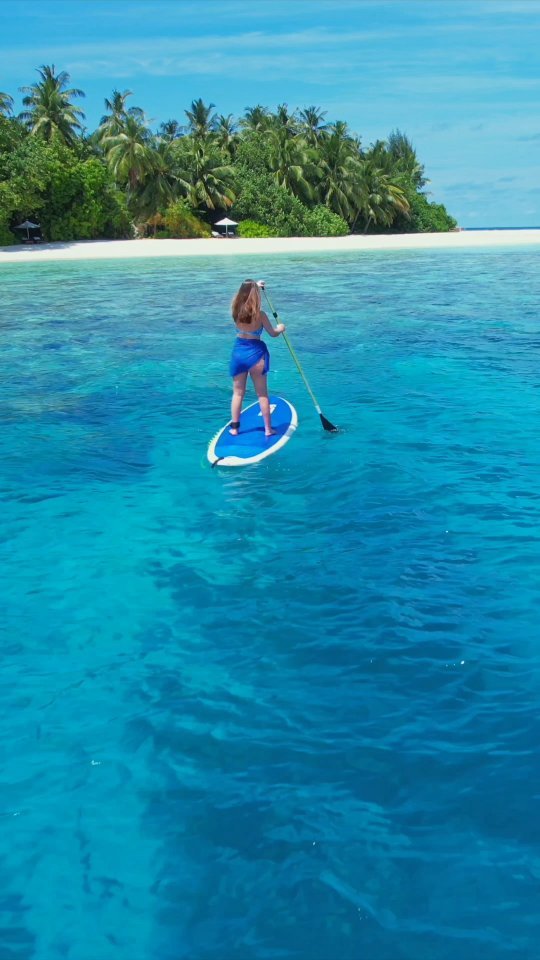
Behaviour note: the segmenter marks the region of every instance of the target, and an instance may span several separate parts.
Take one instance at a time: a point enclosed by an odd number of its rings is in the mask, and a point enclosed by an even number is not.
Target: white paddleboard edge
[[[220,459],[216,457],[215,449],[219,439],[226,430],[230,429],[232,423],[232,419],[214,436],[210,442],[207,453],[207,457],[212,466],[225,466],[238,467],[257,463],[276,452],[287,443],[290,438],[297,428],[298,424],[298,418],[296,410],[285,398],[281,398],[287,405],[291,412],[291,422],[285,433],[279,440],[266,450],[262,451],[254,457],[245,458],[230,456]],[[241,411],[242,414],[253,407],[258,405],[258,401],[256,401]]]

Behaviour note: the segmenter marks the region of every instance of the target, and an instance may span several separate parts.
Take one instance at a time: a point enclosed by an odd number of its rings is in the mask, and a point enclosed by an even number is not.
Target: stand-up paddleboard
[[[213,466],[241,466],[255,463],[276,452],[290,439],[298,424],[297,412],[285,398],[270,396],[272,426],[276,433],[269,437],[265,436],[264,423],[258,401],[247,407],[241,414],[239,435],[235,436],[230,434],[231,421],[213,438],[208,447],[208,459]]]

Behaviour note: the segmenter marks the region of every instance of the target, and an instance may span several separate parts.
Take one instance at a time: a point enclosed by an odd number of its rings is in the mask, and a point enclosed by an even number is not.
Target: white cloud
[[[403,32],[396,30],[367,30],[344,33],[338,31],[332,32],[320,26],[281,34],[275,31],[250,30],[231,37],[216,33],[198,36],[186,36],[186,30],[177,36],[148,37],[136,40],[106,41],[73,44],[53,45],[47,44],[48,59],[109,57],[150,55],[154,58],[172,52],[182,55],[215,51],[226,51],[231,61],[246,49],[263,54],[266,50],[270,55],[274,49],[289,49],[308,48],[325,50],[331,47],[340,47],[362,43],[369,44],[377,40],[384,42],[390,39],[399,39]],[[1,50],[4,64],[17,62],[21,57],[34,58],[44,53],[42,47],[17,47],[10,45]]]

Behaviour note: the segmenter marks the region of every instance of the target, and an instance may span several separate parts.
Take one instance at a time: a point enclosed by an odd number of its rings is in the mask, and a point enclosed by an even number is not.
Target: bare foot
[[[273,427],[270,431],[270,432],[265,431],[265,436],[268,437],[272,436],[276,434],[276,430],[273,429]]]
[[[231,435],[236,436],[238,435],[239,431],[237,428],[231,428],[229,432],[230,432]]]

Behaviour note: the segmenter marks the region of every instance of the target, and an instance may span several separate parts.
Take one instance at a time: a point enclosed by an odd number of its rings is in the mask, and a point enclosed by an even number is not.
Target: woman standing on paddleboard
[[[271,337],[277,337],[286,330],[285,325],[281,323],[274,328],[266,315],[261,308],[261,294],[260,289],[265,287],[263,281],[258,282],[248,279],[243,282],[232,302],[232,316],[237,329],[237,334],[233,348],[229,369],[233,380],[233,395],[231,405],[231,424],[230,433],[235,436],[239,434],[240,422],[240,415],[245,393],[248,373],[251,377],[258,397],[267,437],[275,433],[271,425],[270,405],[268,397],[267,380],[270,358],[267,345],[260,339],[264,329]]]

